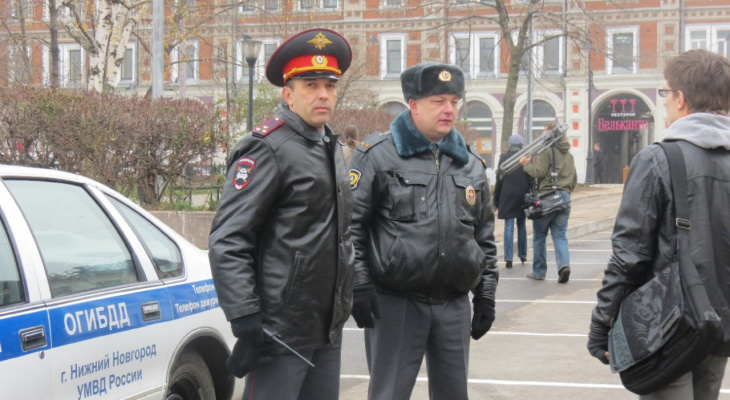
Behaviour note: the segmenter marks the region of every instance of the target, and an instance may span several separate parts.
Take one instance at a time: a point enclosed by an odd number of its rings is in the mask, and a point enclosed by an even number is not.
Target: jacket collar
[[[290,108],[285,103],[279,103],[276,110],[276,116],[282,119],[286,125],[293,129],[296,132],[307,139],[313,141],[322,141],[322,134],[315,128],[309,125],[297,114],[290,110]],[[325,124],[325,133],[332,138],[333,134],[331,128]]]
[[[410,112],[407,108],[391,122],[390,128],[398,154],[402,157],[407,157],[426,152],[431,150],[431,142],[424,137],[418,130],[413,122]],[[453,127],[450,133],[445,136],[439,147],[439,151],[449,156],[456,162],[461,165],[467,164],[469,159],[467,146],[460,133]]]

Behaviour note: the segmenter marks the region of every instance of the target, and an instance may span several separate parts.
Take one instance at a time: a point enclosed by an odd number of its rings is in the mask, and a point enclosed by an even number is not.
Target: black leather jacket
[[[673,212],[674,204],[666,155],[658,145],[651,145],[639,152],[632,162],[612,236],[613,253],[606,269],[602,287],[597,294],[598,302],[593,312],[591,323],[606,332],[617,315],[621,300],[628,294],[653,276],[674,255],[676,243]],[[717,355],[730,355],[730,263],[730,246],[727,241],[730,236],[730,154],[730,141],[726,141],[727,149],[713,148],[704,149],[691,144],[684,140],[677,140],[683,153],[687,169],[689,212],[691,222],[690,239],[691,257],[707,289],[712,303],[722,320],[726,331],[725,346],[718,348]],[[671,125],[678,124],[675,131],[694,118],[685,117]],[[665,136],[665,140],[673,138],[671,131]],[[730,139],[730,129],[724,133]],[[707,131],[698,130],[703,136]]]
[[[356,255],[355,272],[355,286],[373,283],[379,291],[408,297],[423,302],[440,303],[472,290],[476,296],[494,299],[498,278],[494,237],[494,217],[484,165],[479,157],[469,152],[460,134],[453,129],[440,145],[440,158],[438,162],[430,148],[430,143],[414,127],[408,109],[391,124],[391,133],[374,134],[358,146],[349,166],[355,204],[352,229]]]
[[[352,196],[341,149],[328,126],[325,133],[330,143],[323,141],[322,134],[284,106],[280,105],[275,115],[281,120],[271,119],[240,141],[233,151],[228,162],[228,174],[209,238],[209,256],[220,305],[229,320],[260,311],[263,315],[263,322],[277,330],[288,344],[297,349],[304,349],[331,343],[339,336],[351,310],[354,255],[349,230],[352,205]],[[251,169],[248,174],[238,175],[237,190],[234,182],[240,162]],[[251,168],[245,157],[255,161],[255,167]]]

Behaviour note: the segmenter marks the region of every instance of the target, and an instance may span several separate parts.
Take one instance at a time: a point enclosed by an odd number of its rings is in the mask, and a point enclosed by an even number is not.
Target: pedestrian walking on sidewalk
[[[570,144],[563,135],[555,144],[535,157],[529,156],[523,157],[520,161],[527,173],[538,180],[538,193],[542,194],[552,191],[554,185],[558,193],[569,203],[571,193],[577,183],[577,175],[573,157],[570,151]],[[546,238],[549,230],[552,237],[554,246],[559,278],[557,283],[567,283],[570,275],[570,262],[568,240],[566,235],[570,213],[570,208],[538,219],[533,220],[533,261],[532,272],[528,274],[527,278],[538,280],[544,280],[547,272]],[[556,126],[555,122],[546,124],[544,132],[552,131]],[[552,180],[553,166],[557,176]]]
[[[664,98],[668,127],[662,141],[673,141],[679,146],[685,162],[689,220],[691,226],[688,230],[691,258],[716,314],[725,328],[724,342],[689,372],[655,393],[640,396],[640,400],[705,400],[718,398],[730,350],[730,310],[728,304],[730,297],[730,247],[727,242],[730,235],[730,129],[730,61],[719,54],[705,50],[690,50],[670,59],[664,70],[665,83],[657,94]],[[640,151],[632,161],[612,236],[612,254],[604,274],[603,285],[597,294],[597,304],[592,313],[588,344],[589,353],[605,364],[609,364],[608,333],[617,317],[622,300],[654,276],[663,273],[676,256],[677,236],[675,216],[675,202],[667,157],[660,145],[652,144]],[[662,321],[661,329],[670,324]]]
[[[487,333],[495,318],[495,295],[498,279],[493,211],[483,160],[467,146],[461,134],[453,127],[458,115],[458,106],[465,93],[464,74],[457,65],[426,63],[407,68],[401,75],[403,93],[409,107],[390,124],[390,133],[373,134],[358,145],[350,166],[351,187],[354,198],[352,234],[356,257],[355,267],[353,316],[359,327],[364,327],[366,353],[370,376],[368,400],[409,400],[425,354],[426,360],[430,400],[468,400],[467,386],[470,338],[477,340]],[[469,302],[469,290],[473,293],[473,319]]]
[[[494,207],[498,210],[498,218],[504,220],[503,254],[506,268],[512,268],[513,261],[514,233],[515,221],[517,226],[518,256],[523,265],[527,259],[527,239],[526,218],[523,207],[525,200],[525,195],[529,193],[534,181],[521,167],[504,177],[498,175],[493,196]],[[499,166],[522,149],[524,142],[523,138],[517,134],[513,134],[508,140],[509,152],[500,155]]]

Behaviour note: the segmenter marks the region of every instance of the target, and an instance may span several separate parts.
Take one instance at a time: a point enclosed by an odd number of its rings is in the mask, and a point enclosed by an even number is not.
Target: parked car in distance
[[[224,367],[235,339],[218,304],[207,255],[124,196],[93,180],[61,171],[0,165],[0,386],[3,399],[228,399],[241,397],[242,385]]]

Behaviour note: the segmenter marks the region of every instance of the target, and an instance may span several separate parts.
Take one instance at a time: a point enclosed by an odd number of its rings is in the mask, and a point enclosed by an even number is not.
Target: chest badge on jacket
[[[465,190],[465,195],[467,203],[471,206],[475,205],[476,201],[476,192],[474,188],[470,184]]]
[[[255,160],[249,157],[244,157],[240,158],[237,162],[236,167],[236,173],[233,179],[233,185],[236,190],[241,190],[244,188],[250,183],[255,166]]]

